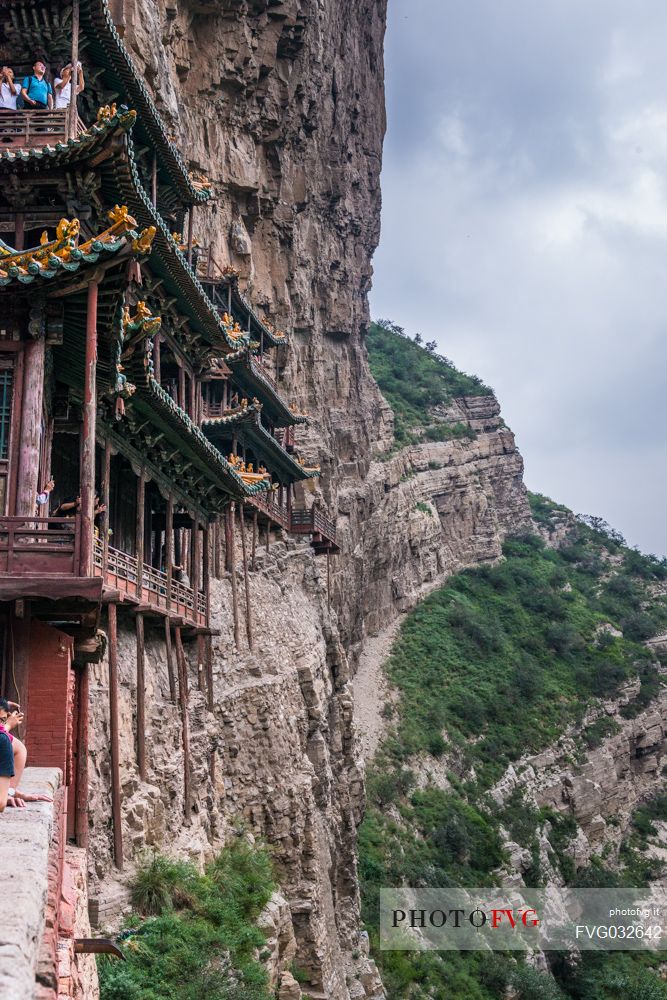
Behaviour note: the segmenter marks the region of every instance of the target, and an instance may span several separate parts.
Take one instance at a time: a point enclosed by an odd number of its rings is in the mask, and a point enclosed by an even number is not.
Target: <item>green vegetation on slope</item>
[[[613,694],[629,677],[641,676],[641,692],[627,714],[639,711],[658,693],[659,680],[652,656],[641,643],[667,625],[667,564],[629,549],[601,521],[576,522],[566,510],[537,495],[531,501],[535,517],[545,529],[570,516],[571,531],[560,550],[548,549],[537,534],[507,540],[502,563],[460,573],[427,599],[406,619],[387,665],[388,674],[399,693],[399,701],[388,709],[392,724],[368,777],[368,810],[361,830],[360,855],[364,918],[375,942],[380,887],[398,885],[433,886],[489,884],[503,861],[500,824],[534,857],[527,884],[542,883],[536,833],[538,825],[550,819],[555,858],[566,878],[576,876],[566,849],[576,828],[568,818],[530,809],[518,795],[500,810],[485,793],[511,761],[547,745],[581,717],[591,700]],[[509,982],[522,1000],[569,996],[584,1000],[614,1000],[620,996],[655,984],[655,975],[631,963],[626,970],[609,961],[609,988],[601,986],[603,971],[584,965],[576,983],[557,984],[500,956],[492,963],[482,963],[477,956],[376,952],[392,1000],[410,997],[416,1000],[489,1000],[500,997]],[[447,758],[450,788],[417,788],[413,768],[423,755]],[[602,863],[576,875],[580,884],[599,885],[610,877]],[[650,874],[628,853],[628,884]],[[605,736],[603,725],[585,730],[584,741],[593,746]]]
[[[266,972],[255,956],[266,940],[256,926],[256,920],[272,894],[274,886],[270,859],[266,851],[239,840],[222,851],[201,873],[191,864],[156,855],[138,871],[132,886],[135,914],[127,920],[121,941],[127,962],[105,959],[99,961],[101,1000],[270,1000]]]
[[[471,437],[475,434],[463,423],[447,424],[434,418],[434,409],[462,396],[491,395],[492,391],[477,378],[457,371],[449,360],[435,353],[435,341],[426,345],[426,349],[422,348],[419,336],[412,340],[406,336],[402,328],[386,320],[379,320],[371,325],[367,339],[370,368],[383,394],[392,408],[395,418],[394,432],[396,445],[403,446],[418,440],[444,440],[454,437]]]

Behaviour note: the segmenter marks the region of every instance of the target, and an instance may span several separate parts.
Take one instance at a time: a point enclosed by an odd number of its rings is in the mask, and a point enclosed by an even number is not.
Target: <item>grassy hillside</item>
[[[391,406],[395,416],[395,438],[397,445],[403,446],[420,439],[443,440],[455,436],[470,436],[470,430],[462,424],[445,424],[437,419],[435,409],[446,404],[458,396],[492,395],[492,391],[477,378],[457,371],[450,361],[435,353],[435,343],[421,347],[421,338],[411,340],[401,328],[387,321],[380,320],[371,325],[367,339],[370,368],[383,394]]]
[[[485,885],[502,862],[501,823],[534,857],[527,884],[541,885],[536,835],[538,823],[552,819],[557,852],[575,832],[568,818],[547,817],[514,800],[501,811],[485,793],[512,760],[548,745],[569,724],[580,719],[592,699],[613,694],[624,681],[639,674],[642,691],[626,712],[639,712],[657,693],[660,681],[652,658],[642,642],[667,626],[667,564],[629,549],[601,523],[585,524],[572,519],[569,539],[557,552],[547,547],[537,534],[508,540],[501,564],[461,572],[423,602],[405,621],[386,669],[400,697],[385,709],[391,725],[368,779],[368,811],[361,832],[361,866],[364,918],[375,937],[379,887],[405,884],[416,886]],[[588,970],[594,986],[557,987],[553,981],[502,959],[482,962],[477,956],[376,952],[392,999],[487,1000],[501,997],[509,980],[522,1000],[569,996],[584,1000],[607,1000],[633,995],[635,977],[647,997],[644,969],[634,961],[616,980],[626,983],[621,993],[602,983],[604,969]],[[424,754],[447,759],[449,789],[415,787],[415,761]],[[540,496],[531,497],[534,516],[547,529],[562,521],[567,511]],[[599,725],[583,735],[587,745],[593,746],[606,735]],[[630,884],[649,872],[639,869],[628,854]],[[597,880],[599,875],[579,872],[579,877]],[[608,624],[624,633],[618,637],[608,630]],[[661,985],[657,996],[667,998],[667,989]],[[615,959],[604,968],[616,969]]]

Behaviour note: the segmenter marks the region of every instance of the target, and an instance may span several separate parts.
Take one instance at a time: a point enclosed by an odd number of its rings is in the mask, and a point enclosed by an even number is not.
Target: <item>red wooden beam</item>
[[[89,722],[89,667],[85,662],[80,668],[78,674],[77,736],[76,769],[76,788],[75,809],[76,837],[77,847],[88,848],[88,744]]]

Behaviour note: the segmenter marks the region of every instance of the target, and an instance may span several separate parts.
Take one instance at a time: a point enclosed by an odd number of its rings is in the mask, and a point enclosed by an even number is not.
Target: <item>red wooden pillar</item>
[[[185,371],[181,363],[178,372],[178,404],[182,410],[186,410],[185,374]]]
[[[109,537],[110,499],[110,473],[111,451],[111,443],[109,437],[105,441],[104,460],[103,483],[102,495],[101,499],[105,509],[102,518],[102,527],[101,525],[102,536],[101,540],[103,548],[103,574],[106,574],[108,563]]]
[[[154,377],[158,383],[161,383],[161,369],[160,346],[161,338],[159,333],[154,337],[153,358],[153,363]]]
[[[144,548],[145,542],[145,494],[146,474],[143,467],[137,480],[137,501],[135,547],[137,562],[137,572],[136,595],[141,602],[143,583]]]
[[[110,722],[112,815],[113,830],[114,860],[117,868],[123,871],[123,847],[121,811],[120,764],[119,737],[119,684],[117,650],[117,609],[115,603],[110,603],[108,607],[108,635]]]
[[[93,280],[88,287],[83,415],[81,462],[81,576],[86,577],[92,576],[92,568],[94,525],[95,470],[96,396],[97,328],[98,282]]]
[[[43,335],[27,342],[25,348],[21,427],[16,505],[16,516],[35,516],[39,469],[44,380],[45,342]]]

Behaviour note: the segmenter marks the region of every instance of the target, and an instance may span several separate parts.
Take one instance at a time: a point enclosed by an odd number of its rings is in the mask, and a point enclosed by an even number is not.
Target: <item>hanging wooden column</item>
[[[180,626],[176,626],[174,631],[179,684],[179,697],[182,727],[183,765],[184,801],[184,812],[186,823],[190,822],[192,808],[191,791],[190,758],[190,740],[188,706],[189,697],[187,671],[187,663],[183,647]]]
[[[221,574],[220,541],[220,527],[219,520],[216,520],[213,525],[212,532],[212,571],[213,575],[216,579],[220,579]]]
[[[21,410],[21,419],[18,472],[17,479],[18,485],[15,511],[17,516],[35,516],[37,494],[39,486],[38,482],[42,423],[45,353],[45,335],[40,331],[37,336],[26,342],[24,353],[24,374]]]
[[[248,565],[246,541],[246,534],[243,501],[239,505],[239,516],[241,537],[246,607],[246,630],[249,650],[253,651],[252,611],[250,593]]]
[[[197,667],[198,689],[202,693],[205,689],[205,662],[204,635],[197,635]]]
[[[169,618],[165,618],[165,647],[170,696],[170,700],[175,703],[176,701],[176,687],[174,665],[174,660],[171,635],[171,628]]]
[[[146,780],[145,717],[145,650],[144,619],[143,614],[139,613],[136,616],[136,685],[137,715],[137,761],[139,773],[142,780]]]
[[[206,623],[208,626],[209,621],[210,605],[210,586],[211,564],[211,553],[212,531],[208,526],[202,531],[202,564],[201,587],[205,600]]]
[[[103,553],[102,557],[103,561],[103,573],[106,574],[108,564],[109,542],[110,495],[110,474],[111,452],[111,439],[107,437],[105,441],[104,454],[103,480],[101,501],[104,507],[102,517],[101,530],[102,534],[101,538]]]
[[[234,633],[235,644],[237,649],[240,649],[240,629],[238,595],[238,591],[236,575],[234,533],[235,509],[235,504],[232,502],[226,510],[228,522],[228,555],[230,562],[229,569],[231,580],[233,613]]]
[[[181,363],[178,370],[178,404],[182,410],[186,411],[186,401],[185,378],[185,370]]]
[[[79,45],[80,0],[72,0],[72,10],[71,31],[72,35],[71,58],[71,90],[70,103],[67,114],[68,120],[67,139],[75,139],[77,135],[78,103],[77,98]]]
[[[85,663],[78,669],[77,727],[76,786],[75,816],[76,842],[79,848],[88,848],[88,788],[89,784],[88,763],[89,723],[89,665]]]
[[[111,773],[112,817],[113,828],[114,860],[117,868],[123,871],[123,847],[121,811],[119,732],[119,688],[117,646],[117,605],[111,602],[108,607],[108,647],[109,669],[110,727]]]
[[[258,512],[255,510],[253,514],[253,522],[252,545],[251,566],[254,573],[256,570],[256,552],[258,532]]]
[[[330,610],[331,604],[331,583],[330,560],[330,551],[328,548],[326,553],[327,569],[327,605]]]
[[[214,709],[213,672],[213,661],[212,638],[209,634],[205,638],[206,678],[207,676],[207,704],[208,710],[212,712]]]
[[[233,561],[233,523],[230,514],[230,506],[225,507],[224,522],[225,548],[225,571],[231,572]]]
[[[80,486],[81,504],[81,577],[91,577],[93,573],[93,545],[94,531],[96,400],[97,323],[98,281],[92,280],[88,286],[83,413],[81,459],[81,482]]]

